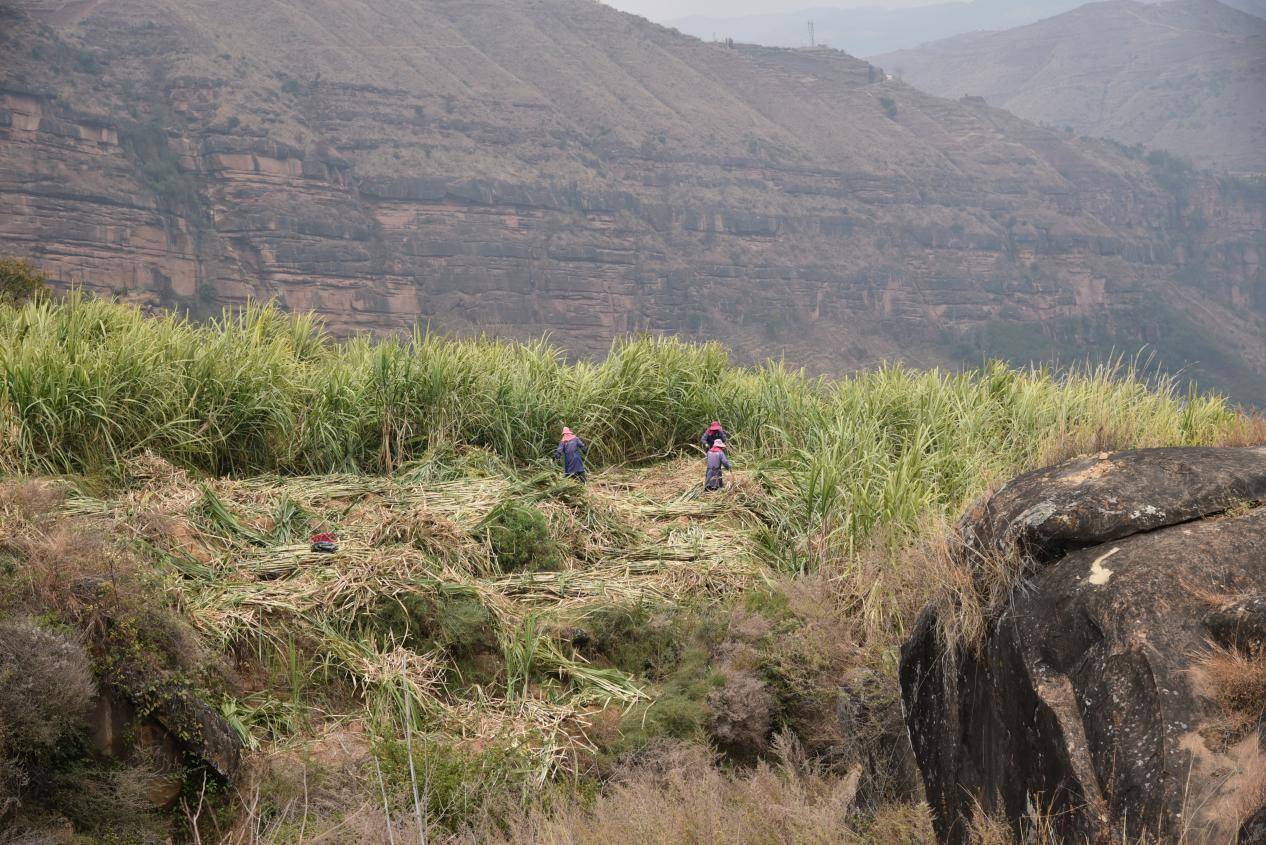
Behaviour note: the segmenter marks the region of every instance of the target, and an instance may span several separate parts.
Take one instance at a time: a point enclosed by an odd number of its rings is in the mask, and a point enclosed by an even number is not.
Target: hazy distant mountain
[[[670,21],[668,25],[706,40],[731,38],[738,42],[790,47],[808,46],[809,42],[808,21],[814,22],[816,42],[862,56],[910,47],[970,31],[1003,29],[1029,23],[1077,7],[1083,0],[961,0],[914,8],[888,9],[877,6],[847,9],[829,8],[809,8],[763,15],[724,18],[695,16]]]
[[[831,8],[805,8],[763,15],[728,17],[691,16],[669,21],[668,25],[705,40],[732,38],[739,42],[788,47],[808,46],[810,37],[808,23],[813,21],[816,42],[862,56],[903,49],[964,33],[985,30],[1000,30],[1020,26],[1073,9],[1083,4],[1085,0],[957,0],[913,8],[891,9],[874,6],[847,9]],[[1228,0],[1227,5],[1266,19],[1266,0]]]
[[[1266,0],[1225,0],[1225,4],[1231,7],[1239,10],[1259,17],[1266,18]]]
[[[1205,165],[1252,172],[1266,171],[1266,21],[1211,0],[1185,0],[1157,5],[1114,0],[1089,5],[1031,25],[998,33],[973,33],[873,58],[876,63],[914,85],[941,96],[978,95],[1025,118],[1074,131],[1174,151]]]

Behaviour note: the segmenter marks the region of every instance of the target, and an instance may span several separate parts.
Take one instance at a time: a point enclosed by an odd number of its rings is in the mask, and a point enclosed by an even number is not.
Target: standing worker
[[[701,438],[701,443],[706,451],[711,449],[717,441],[724,441],[728,442],[729,438],[728,434],[722,427],[719,421],[714,420]]]
[[[724,486],[723,471],[732,469],[725,452],[726,446],[725,441],[719,439],[714,441],[707,455],[705,485],[705,489],[709,491],[719,490]]]
[[[573,478],[583,483],[587,480],[583,457],[587,450],[586,444],[572,432],[570,428],[565,426],[562,433],[562,438],[554,453],[555,460],[562,459],[564,466],[564,473],[566,477]]]

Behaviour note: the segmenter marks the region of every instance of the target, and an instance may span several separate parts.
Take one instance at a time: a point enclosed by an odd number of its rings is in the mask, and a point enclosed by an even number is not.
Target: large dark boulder
[[[1105,454],[1019,477],[971,509],[961,523],[953,564],[971,568],[981,596],[995,595],[1000,562],[1016,575],[1016,589],[986,610],[986,632],[980,643],[947,642],[943,615],[958,612],[951,605],[925,611],[901,654],[900,679],[906,721],[941,842],[966,843],[972,817],[978,810],[1010,820],[1018,838],[1035,807],[1051,817],[1063,842],[1115,842],[1150,837],[1164,841],[1233,841],[1239,827],[1246,842],[1261,825],[1260,797],[1266,764],[1261,723],[1230,737],[1218,729],[1219,705],[1195,681],[1213,642],[1260,658],[1266,566],[1266,509],[1254,507],[1266,497],[1266,449],[1164,449]]]

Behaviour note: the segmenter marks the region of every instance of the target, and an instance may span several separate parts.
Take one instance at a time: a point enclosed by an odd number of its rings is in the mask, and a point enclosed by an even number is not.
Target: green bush
[[[611,605],[602,607],[589,616],[587,625],[592,640],[585,650],[590,658],[602,657],[625,673],[657,679],[665,676],[680,662],[685,632],[677,619],[672,616],[669,610],[640,603],[632,605]]]
[[[425,652],[435,647],[443,648],[459,658],[495,650],[498,646],[496,618],[471,590],[459,588],[444,587],[437,593],[415,593],[383,599],[375,615],[375,628],[401,640],[407,646],[418,652]]]
[[[40,297],[46,293],[48,285],[48,278],[28,261],[12,258],[0,258],[0,303],[18,305]]]
[[[708,704],[709,694],[724,684],[724,677],[712,666],[712,656],[708,648],[697,643],[686,645],[676,668],[668,677],[661,691],[653,701],[630,709],[622,721],[620,751],[633,751],[646,747],[661,739],[705,741],[711,716]]]
[[[498,567],[503,572],[521,572],[557,571],[561,564],[558,549],[550,534],[545,516],[537,508],[508,499],[494,508],[480,524],[480,530],[486,537]]]
[[[543,787],[534,779],[530,761],[513,748],[501,743],[483,744],[479,749],[456,747],[441,737],[414,735],[412,748],[413,766],[428,822],[432,829],[456,833],[478,822],[498,818],[540,792]],[[403,803],[411,807],[412,779],[409,764],[409,748],[397,736],[399,728],[392,726],[392,738],[379,740],[373,749],[382,771],[389,791],[403,796]]]

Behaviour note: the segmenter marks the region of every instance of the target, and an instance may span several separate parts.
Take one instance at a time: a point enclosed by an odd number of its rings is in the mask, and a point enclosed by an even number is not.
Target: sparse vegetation
[[[75,296],[0,306],[0,455],[11,476],[63,475],[75,481],[12,483],[0,501],[0,553],[0,630],[82,643],[94,677],[109,684],[139,671],[209,700],[244,739],[254,761],[236,790],[214,792],[195,826],[205,841],[284,843],[323,834],[355,841],[413,841],[420,820],[435,842],[648,841],[918,842],[927,839],[927,815],[900,778],[863,778],[864,745],[901,730],[891,693],[895,649],[918,608],[958,576],[936,570],[936,541],[958,509],[998,480],[1052,458],[1101,448],[1251,440],[1262,433],[1215,397],[1187,396],[1127,368],[1062,373],[1001,367],[958,375],[890,368],[833,383],[780,367],[735,368],[721,348],[646,337],[616,343],[605,362],[569,364],[549,345],[449,340],[420,333],[403,340],[333,342],[308,318],[256,307],[203,326]],[[715,416],[734,433],[736,471],[724,493],[703,495],[698,461],[685,453]],[[566,481],[545,464],[562,421],[590,439],[594,468],[588,486]],[[121,795],[149,777],[141,767],[99,771],[79,752],[56,760],[58,783],[81,777]],[[309,552],[308,534],[332,530],[342,546],[333,556]],[[93,823],[52,799],[38,805],[86,832]],[[164,811],[119,799],[141,831]],[[840,685],[849,688],[849,736],[839,724]],[[196,806],[203,782],[194,776],[183,793]]]
[[[200,198],[196,179],[181,167],[179,155],[171,149],[161,111],[155,110],[145,121],[126,128],[120,133],[120,145],[138,165],[139,172],[145,183],[154,193],[163,209],[189,214],[200,207]]]

